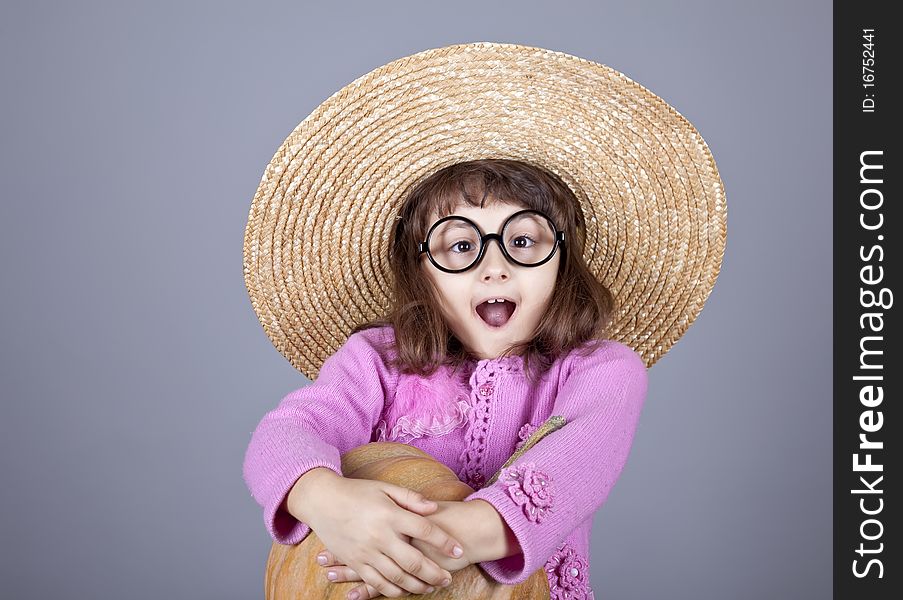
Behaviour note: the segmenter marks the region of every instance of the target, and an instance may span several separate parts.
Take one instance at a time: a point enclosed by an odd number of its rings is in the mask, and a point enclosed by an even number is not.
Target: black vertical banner
[[[901,483],[901,471],[890,455],[900,455],[901,438],[899,425],[903,363],[895,294],[899,291],[901,263],[899,254],[900,216],[900,180],[903,175],[900,148],[902,102],[899,93],[901,23],[891,18],[892,3],[844,1],[834,3],[834,150],[833,154],[834,204],[834,400],[834,598],[891,599],[891,590],[903,590],[903,565],[900,561],[899,507]]]

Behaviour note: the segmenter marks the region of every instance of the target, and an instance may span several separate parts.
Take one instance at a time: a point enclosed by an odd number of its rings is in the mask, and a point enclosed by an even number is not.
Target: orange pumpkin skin
[[[413,446],[395,442],[374,442],[351,450],[342,456],[342,471],[345,477],[385,481],[420,492],[426,498],[438,501],[459,501],[473,492],[472,488],[459,480],[453,471],[427,453]],[[296,546],[273,543],[266,567],[265,600],[297,600],[304,599],[345,600],[346,594],[363,582],[329,582],[325,576],[325,569],[317,564],[315,555],[326,549],[313,531]],[[476,600],[549,600],[550,594],[546,573],[540,569],[519,585],[506,585],[497,583],[475,564],[453,573],[452,584],[429,594],[405,596],[435,599]]]

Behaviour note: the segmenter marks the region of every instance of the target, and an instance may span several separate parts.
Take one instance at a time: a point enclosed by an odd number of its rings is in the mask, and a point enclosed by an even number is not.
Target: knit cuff
[[[477,563],[489,576],[499,583],[512,585],[524,582],[535,572],[544,566],[548,557],[542,554],[539,549],[555,544],[553,540],[557,532],[555,528],[548,526],[542,517],[536,520],[539,509],[529,502],[518,502],[512,494],[517,489],[501,479],[492,485],[477,491],[466,497],[464,501],[481,499],[491,504],[509,527],[518,541],[521,552],[514,555],[496,560]],[[525,469],[511,471],[523,474]],[[535,507],[533,513],[528,517],[531,507]]]
[[[302,469],[295,471],[288,471],[279,479],[273,482],[272,495],[265,505],[263,513],[265,525],[273,540],[281,544],[292,545],[302,542],[311,530],[309,525],[297,519],[286,510],[287,496],[298,479],[312,469],[319,467],[326,467],[342,477],[341,469],[325,461],[319,460],[305,465]]]

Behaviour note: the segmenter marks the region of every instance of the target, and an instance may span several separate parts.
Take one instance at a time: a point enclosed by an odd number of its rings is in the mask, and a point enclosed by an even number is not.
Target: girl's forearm
[[[466,531],[465,552],[469,552],[472,563],[491,561],[518,554],[522,552],[517,539],[497,510],[487,501],[480,499],[457,503],[463,507],[459,517],[462,521],[462,531]]]
[[[314,512],[314,504],[312,500],[315,490],[323,490],[323,481],[341,477],[329,468],[317,467],[308,471],[296,481],[286,498],[285,505],[287,512],[300,521],[310,524],[310,520]]]

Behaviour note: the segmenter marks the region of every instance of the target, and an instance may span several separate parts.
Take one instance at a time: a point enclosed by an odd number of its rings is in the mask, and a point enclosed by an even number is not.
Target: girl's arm
[[[493,505],[481,499],[477,499],[473,501],[453,503],[461,508],[457,516],[463,529],[471,532],[464,542],[465,555],[472,564],[489,561],[493,561],[520,554],[521,549],[516,536]]]
[[[373,430],[383,409],[386,395],[393,392],[397,382],[397,374],[385,365],[380,349],[386,340],[385,327],[360,331],[350,336],[342,347],[325,361],[315,381],[288,394],[275,409],[266,414],[255,429],[245,455],[243,470],[244,479],[254,499],[262,506],[265,525],[274,541],[284,544],[296,544],[302,541],[310,531],[309,525],[292,516],[287,510],[286,499],[296,481],[313,468],[325,467],[342,476],[340,454],[369,442]]]
[[[501,516],[490,503],[483,501],[462,502],[458,501],[437,501],[438,509],[427,517],[460,542],[465,554],[455,560],[444,556],[434,547],[415,539],[411,544],[436,563],[450,571],[459,570],[471,564],[500,559],[520,553],[520,548],[516,538]]]
[[[608,340],[586,357],[574,354],[567,358],[567,374],[550,414],[563,416],[567,424],[543,438],[503,471],[496,482],[466,497],[464,503],[482,500],[492,506],[513,534],[519,549],[516,554],[481,561],[481,567],[499,583],[520,584],[544,564],[564,539],[578,526],[587,520],[603,504],[626,462],[647,390],[647,372],[642,358],[629,347],[619,342]],[[512,545],[504,550],[494,547],[493,554],[507,553]]]

